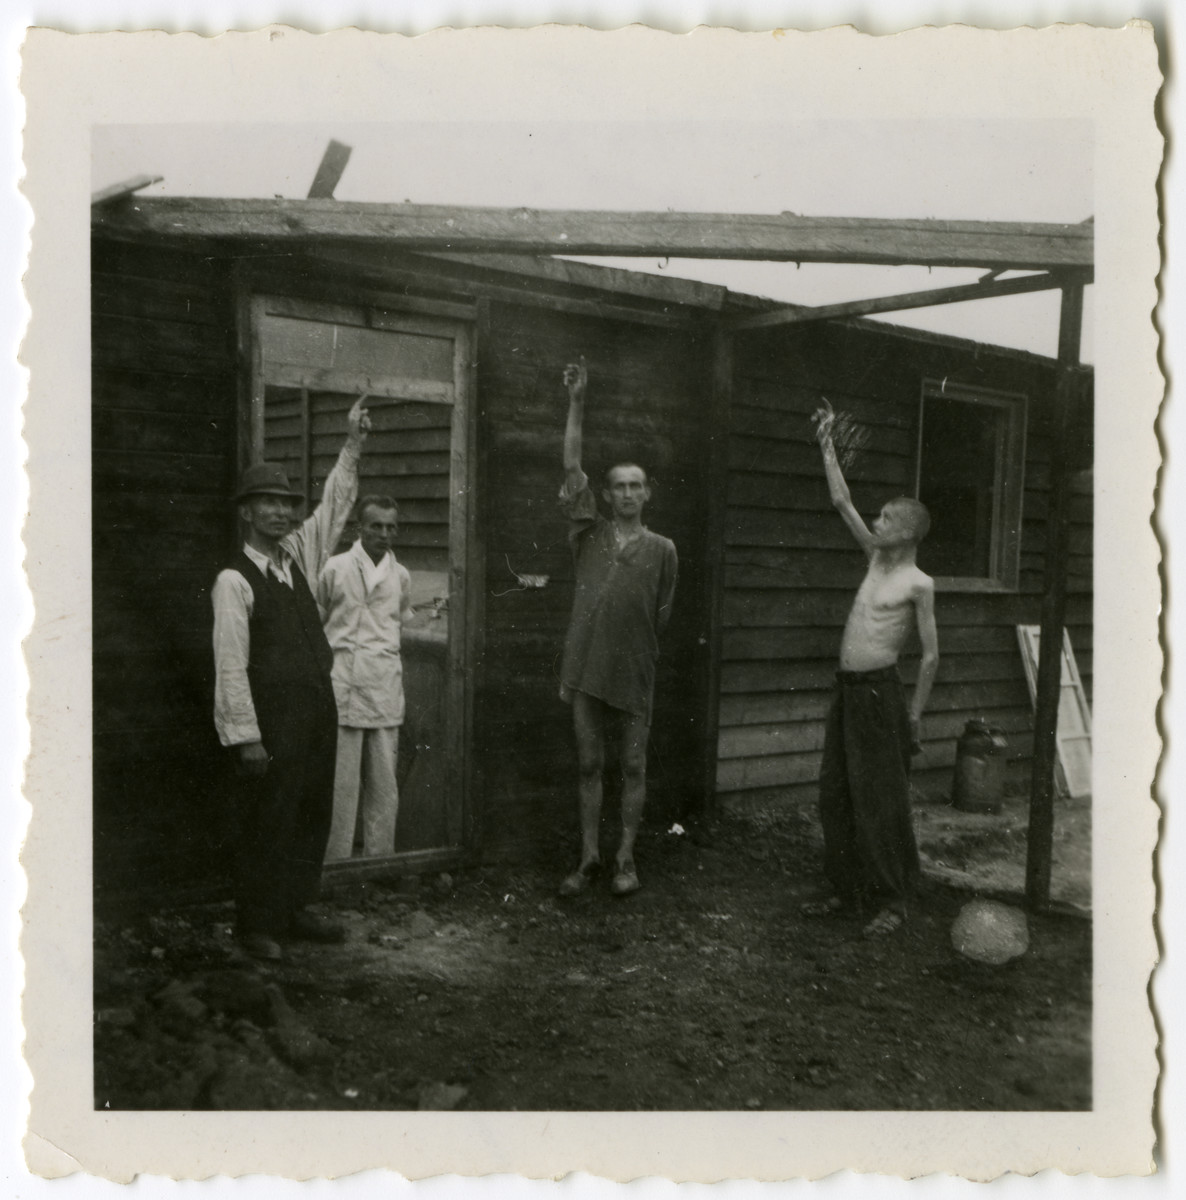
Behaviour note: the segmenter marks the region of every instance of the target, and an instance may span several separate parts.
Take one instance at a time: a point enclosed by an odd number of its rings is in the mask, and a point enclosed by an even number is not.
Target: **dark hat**
[[[262,462],[247,467],[241,475],[235,501],[237,502],[254,495],[275,495],[298,499],[304,499],[304,493],[290,487],[285,470],[281,464]]]

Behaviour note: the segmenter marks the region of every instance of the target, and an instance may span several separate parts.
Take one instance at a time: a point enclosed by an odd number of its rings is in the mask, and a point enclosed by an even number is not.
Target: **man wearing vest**
[[[279,464],[258,463],[244,472],[235,498],[246,533],[243,547],[214,584],[215,724],[222,744],[231,749],[235,764],[237,937],[246,952],[265,961],[282,958],[280,940],[288,937],[327,942],[342,941],[343,928],[306,910],[317,894],[332,812],[337,719],[331,673],[333,659],[311,588],[341,534],[356,498],[358,459],[370,422],[361,398],[349,412],[347,439],[314,513],[293,530],[294,504],[304,497],[291,487]]]

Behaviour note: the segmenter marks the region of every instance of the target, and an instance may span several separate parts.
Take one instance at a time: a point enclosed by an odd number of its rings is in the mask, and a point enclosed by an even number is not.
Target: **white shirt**
[[[321,575],[317,593],[327,638],[335,655],[332,674],[339,725],[355,728],[388,728],[403,723],[405,708],[400,649],[402,626],[412,615],[410,574],[389,550],[377,565],[357,541],[348,552],[330,558]]]
[[[237,569],[228,568],[219,573],[212,590],[214,617],[213,643],[216,673],[214,707],[214,721],[221,743],[226,747],[261,741],[247,673],[250,651],[250,621],[255,597],[250,584]],[[321,503],[307,519],[280,542],[280,563],[245,543],[243,550],[265,575],[269,572],[292,588],[294,584],[291,567],[295,561],[313,590],[323,564],[341,536],[358,492],[357,468],[360,449],[347,442],[325,482]]]

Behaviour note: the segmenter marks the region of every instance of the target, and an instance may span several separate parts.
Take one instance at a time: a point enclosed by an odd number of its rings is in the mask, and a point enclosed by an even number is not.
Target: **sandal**
[[[879,937],[889,935],[899,930],[905,921],[904,913],[892,908],[883,908],[863,929],[863,935],[867,937]]]
[[[592,879],[601,869],[601,862],[596,860],[590,863],[585,864],[564,879],[559,886],[558,893],[561,897],[570,898],[583,893],[589,886]]]

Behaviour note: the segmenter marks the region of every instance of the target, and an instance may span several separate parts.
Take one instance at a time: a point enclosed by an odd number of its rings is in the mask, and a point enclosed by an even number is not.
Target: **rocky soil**
[[[805,919],[798,905],[817,888],[817,833],[808,817],[796,813],[719,821],[687,832],[651,830],[639,845],[643,891],[618,901],[600,884],[574,901],[554,896],[569,857],[549,868],[486,867],[447,876],[373,884],[329,898],[322,907],[348,924],[344,946],[290,945],[285,962],[267,968],[242,957],[231,938],[229,905],[96,922],[95,1104],[100,1109],[836,1110],[881,1109],[1071,1110],[1091,1107],[1091,924],[1070,914],[1030,917],[1028,952],[1001,967],[986,966],[957,955],[949,939],[953,920],[970,897],[939,870],[929,875],[906,928],[887,939],[864,939],[857,916]]]

